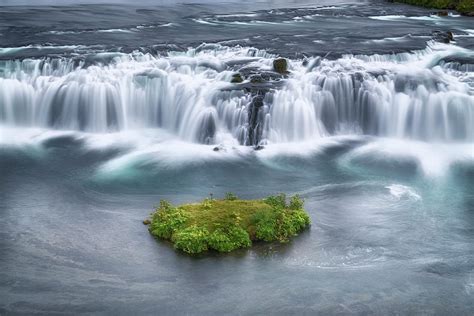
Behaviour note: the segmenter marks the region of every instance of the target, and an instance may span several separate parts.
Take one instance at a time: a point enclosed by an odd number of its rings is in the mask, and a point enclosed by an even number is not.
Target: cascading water
[[[432,43],[427,49],[410,54],[359,56],[350,55],[334,60],[317,58],[290,61],[291,73],[282,86],[272,85],[276,82],[253,83],[246,81],[240,84],[230,83],[231,76],[242,67],[254,67],[263,72],[271,70],[272,55],[250,48],[207,45],[181,53],[170,53],[164,57],[138,53],[128,54],[116,54],[112,61],[88,63],[84,60],[61,58],[10,60],[0,62],[0,122],[5,125],[38,127],[93,132],[107,132],[160,127],[186,140],[201,143],[218,143],[229,135],[243,145],[255,145],[261,142],[278,142],[301,141],[329,135],[355,133],[432,141],[472,141],[474,137],[474,75],[471,64],[456,62],[456,58],[464,60],[474,57],[471,51],[453,46]],[[263,85],[267,88],[264,93],[259,93]]]
[[[349,314],[390,314],[471,315],[474,308],[474,19],[451,10],[436,14],[433,10],[381,0],[172,0],[0,0],[0,315],[69,314],[193,315],[300,314],[344,315]],[[177,205],[228,196],[229,191],[243,199],[260,199],[274,194],[300,195],[313,223],[309,229],[287,243],[258,243],[230,254],[189,257],[177,253],[170,244],[155,241],[142,223],[161,199]],[[282,62],[273,63],[282,56],[287,60],[287,73]],[[233,215],[228,224],[240,224]]]

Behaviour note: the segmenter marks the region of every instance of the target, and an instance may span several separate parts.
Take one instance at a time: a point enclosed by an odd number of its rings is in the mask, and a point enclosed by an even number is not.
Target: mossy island
[[[233,193],[227,193],[224,199],[207,198],[200,203],[186,204],[175,206],[164,200],[160,201],[160,204],[152,215],[151,221],[144,221],[149,227],[150,233],[158,238],[168,240],[174,244],[174,248],[189,254],[197,254],[212,250],[219,252],[230,252],[236,249],[250,247],[255,241],[272,242],[286,242],[310,225],[310,219],[303,207],[305,202],[297,195],[291,197],[288,202],[285,193],[258,200],[245,200],[237,198]]]

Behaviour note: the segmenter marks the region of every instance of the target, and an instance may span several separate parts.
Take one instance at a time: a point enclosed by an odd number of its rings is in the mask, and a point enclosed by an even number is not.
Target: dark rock
[[[257,95],[257,96],[253,98],[252,102],[252,106],[259,108],[260,107],[264,105],[264,101],[263,103],[264,97],[261,95]]]
[[[265,81],[265,79],[261,76],[263,75],[257,74],[256,75],[252,75],[250,78],[250,82],[253,83],[264,83]]]
[[[433,30],[432,35],[433,40],[443,43],[449,43],[454,40],[454,36],[452,32],[448,31],[434,31]]]
[[[254,147],[254,150],[257,151],[261,150],[265,148],[266,147],[262,145],[258,145]]]
[[[217,145],[219,146],[215,146],[213,149],[213,151],[217,152],[221,151],[225,151],[225,149],[223,145]]]
[[[262,135],[263,130],[262,129],[263,127],[261,123],[262,122],[261,117],[262,110],[261,110],[264,105],[264,97],[266,93],[254,96],[250,105],[248,114],[249,114],[248,120],[249,122],[249,126],[248,145],[255,145],[259,143]]]
[[[273,68],[275,72],[282,74],[287,74],[288,72],[288,63],[286,59],[284,58],[278,58],[273,61]]]
[[[248,66],[238,69],[234,69],[239,72],[234,74],[232,78],[246,78],[246,80],[237,85],[227,85],[224,90],[240,90],[251,95],[251,100],[246,106],[248,118],[248,124],[237,136],[241,145],[252,146],[256,146],[262,142],[263,131],[265,114],[267,110],[264,103],[271,103],[273,91],[281,87],[285,83],[283,79],[288,75],[287,69],[288,65],[286,59],[283,58],[274,60],[274,65],[275,71],[264,71],[258,67]],[[213,134],[214,130],[209,127],[209,139],[214,141]],[[225,149],[219,146],[213,148],[213,151],[218,152]]]
[[[280,81],[284,76],[281,74],[271,71],[263,71],[260,69],[256,67],[247,67],[239,69],[239,72],[242,76],[246,78],[250,78],[250,82],[254,76],[258,76],[253,80],[256,81]]]
[[[239,83],[243,82],[243,79],[240,73],[237,73],[232,75],[231,83]]]
[[[152,222],[148,219],[144,219],[146,220],[143,220],[143,224],[146,225],[150,225],[151,223]]]
[[[447,35],[449,40],[452,41],[454,40],[454,34],[450,31],[446,32]]]
[[[437,14],[439,16],[448,16],[448,11],[444,10],[442,11],[438,11]]]

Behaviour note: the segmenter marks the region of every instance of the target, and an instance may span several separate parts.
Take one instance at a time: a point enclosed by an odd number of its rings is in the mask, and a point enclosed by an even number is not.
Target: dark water
[[[462,115],[467,123],[474,112],[472,82],[473,19],[454,15],[443,17],[430,16],[430,10],[374,1],[267,1],[188,1],[176,4],[172,1],[111,4],[105,1],[39,1],[33,7],[29,1],[0,1],[0,41],[1,75],[11,81],[1,81],[0,122],[0,315],[19,314],[277,314],[472,315],[474,308],[474,150],[471,134],[462,141],[447,139],[417,140],[407,136],[369,136],[354,132],[288,142],[269,137],[271,143],[262,151],[223,140],[225,151],[213,152],[213,146],[184,140],[182,131],[154,129],[101,133],[8,121],[8,109],[22,107],[25,97],[9,97],[8,91],[17,96],[34,96],[37,91],[19,82],[41,87],[64,75],[66,81],[92,80],[79,70],[43,77],[26,68],[11,75],[12,64],[30,60],[45,62],[81,60],[95,77],[120,76],[106,71],[113,65],[105,53],[176,54],[205,43],[252,47],[292,59],[294,78],[305,72],[298,68],[303,56],[322,56],[331,61],[349,53],[366,55],[368,71],[373,71],[374,54],[386,54],[386,64],[376,65],[381,69],[399,66],[424,70],[423,59],[415,61],[416,50],[425,50],[434,30],[452,30],[457,43],[427,49],[429,56],[454,52],[466,60],[449,74],[452,81],[431,94],[430,102],[461,95],[467,104]],[[229,254],[192,258],[178,253],[168,244],[151,238],[142,222],[161,198],[177,203],[199,200],[211,193],[219,197],[230,191],[244,198],[257,198],[279,192],[302,194],[314,225],[288,244],[261,244]],[[205,52],[206,61],[228,58],[218,50]],[[352,64],[339,71],[351,73],[360,66]],[[409,52],[408,65],[395,54]],[[193,73],[187,85],[202,78]],[[298,87],[283,90],[298,96]],[[223,128],[218,136],[227,139]]]
[[[93,46],[96,50],[108,50],[129,52],[138,49],[154,52],[195,47],[204,42],[221,42],[232,45],[252,46],[291,57],[318,55],[328,55],[336,57],[344,53],[365,54],[401,52],[425,48],[427,39],[434,30],[449,30],[458,35],[469,34],[464,30],[473,28],[471,19],[467,17],[441,18],[429,16],[433,11],[404,5],[394,4],[387,5],[384,1],[313,1],[303,0],[283,1],[279,0],[251,1],[197,1],[145,1],[138,4],[124,0],[117,4],[110,4],[118,1],[86,1],[82,2],[68,1],[38,1],[49,5],[3,6],[0,15],[0,39],[3,47],[14,47],[42,45],[68,46],[75,45]],[[6,56],[10,57],[54,55],[60,53],[61,49],[52,50],[31,48],[20,52],[7,52]],[[473,48],[474,40],[470,37],[459,41],[460,45]],[[15,5],[32,4],[28,1],[2,1],[0,4]],[[388,20],[373,19],[381,16],[389,16]],[[92,47],[82,48],[88,52]],[[390,40],[373,42],[386,38]],[[407,18],[395,18],[403,15]]]

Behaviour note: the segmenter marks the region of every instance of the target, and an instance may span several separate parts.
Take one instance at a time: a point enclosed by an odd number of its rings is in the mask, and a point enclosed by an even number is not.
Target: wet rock
[[[454,40],[454,34],[450,31],[446,32],[447,35],[449,40],[452,41]]]
[[[439,16],[448,16],[448,11],[444,10],[442,11],[438,11],[436,14]]]
[[[282,74],[287,74],[288,72],[288,63],[286,59],[284,58],[278,58],[273,61],[273,68],[275,72]]]
[[[258,95],[254,97],[252,101],[252,106],[255,107],[259,108],[264,105],[264,99],[263,95]]]
[[[257,74],[256,75],[252,75],[250,79],[250,82],[255,84],[256,83],[264,83],[266,80],[261,76],[263,75]]]
[[[225,149],[223,145],[217,145],[219,146],[215,146],[213,149],[213,151],[217,152],[221,151],[225,151]]]
[[[256,146],[261,143],[263,131],[265,112],[265,103],[271,103],[273,91],[281,87],[285,83],[283,79],[287,76],[287,61],[282,58],[285,64],[283,68],[277,63],[277,68],[285,73],[274,71],[263,70],[259,67],[249,66],[241,68],[237,70],[241,78],[248,79],[238,85],[232,86],[226,86],[225,90],[241,90],[251,96],[251,100],[247,106],[248,124],[246,128],[239,137],[240,144],[248,146]],[[224,149],[219,146],[215,146],[212,150],[218,152]],[[257,147],[257,150],[262,149]]]
[[[143,224],[146,225],[150,225],[151,223],[152,222],[148,219],[144,219],[146,220],[143,220]]]
[[[433,33],[432,31],[432,36],[433,40],[443,43],[449,43],[454,40],[454,36],[452,32],[450,31],[434,31]]]
[[[265,148],[266,147],[262,145],[258,145],[254,147],[254,150],[257,151],[261,150]]]
[[[249,115],[248,119],[249,125],[249,132],[248,145],[255,145],[259,143],[262,135],[263,127],[261,123],[261,119],[259,119],[260,113],[262,112],[261,109],[264,105],[264,100],[265,94],[260,94],[262,95],[257,95],[253,97],[252,101],[249,108]]]
[[[237,73],[232,75],[231,83],[239,83],[243,82],[243,79],[240,73]]]
[[[259,68],[255,67],[246,67],[240,69],[239,72],[243,77],[248,78],[249,78],[251,82],[253,77],[254,79],[255,84],[256,83],[269,82],[280,81],[280,80],[285,77],[281,74],[273,71],[264,71]]]

